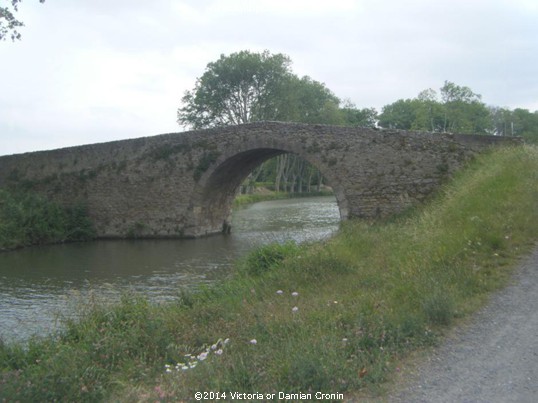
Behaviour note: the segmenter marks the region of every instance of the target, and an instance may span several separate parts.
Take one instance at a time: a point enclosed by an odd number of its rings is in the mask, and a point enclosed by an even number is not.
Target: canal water
[[[115,299],[125,291],[139,292],[156,302],[170,300],[176,297],[179,289],[217,281],[229,275],[233,262],[253,248],[263,244],[292,240],[300,243],[319,240],[328,237],[337,230],[339,223],[339,211],[334,197],[314,197],[261,202],[238,209],[233,215],[231,236],[220,235],[194,240],[109,240],[34,247],[0,254],[0,339],[5,341],[16,340],[24,341],[34,334],[47,334],[59,329],[61,318],[72,314],[78,301]]]

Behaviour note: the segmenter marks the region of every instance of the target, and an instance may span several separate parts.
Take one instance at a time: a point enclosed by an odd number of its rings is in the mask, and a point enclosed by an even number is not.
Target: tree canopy
[[[183,107],[178,110],[178,123],[196,128],[245,123],[257,120],[276,118],[280,112],[277,104],[283,95],[284,84],[291,74],[289,57],[280,54],[272,55],[267,51],[260,53],[252,53],[248,51],[243,51],[227,56],[223,55],[216,61],[208,64],[205,72],[196,82],[195,89],[186,92],[182,99]]]
[[[177,113],[178,123],[197,129],[224,125],[266,120],[291,121],[310,123],[322,123],[343,124],[342,117],[339,111],[340,100],[323,84],[306,76],[301,78],[291,72],[291,61],[288,56],[281,54],[272,54],[267,51],[260,53],[253,53],[249,51],[243,51],[226,56],[222,54],[217,61],[208,64],[204,73],[196,82],[194,89],[185,93],[182,99],[182,104]]]

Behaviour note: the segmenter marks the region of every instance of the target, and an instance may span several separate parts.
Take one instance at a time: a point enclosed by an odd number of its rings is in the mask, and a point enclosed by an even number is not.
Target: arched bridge
[[[232,202],[241,183],[251,171],[265,160],[283,153],[296,154],[318,168],[334,191],[342,219],[354,217],[376,218],[396,213],[425,198],[449,175],[473,155],[493,145],[514,140],[498,137],[443,134],[272,122],[261,122],[249,124],[163,135],[0,157],[0,187],[24,185],[66,205],[81,203],[86,205],[100,237],[196,237],[221,232],[230,215]]]

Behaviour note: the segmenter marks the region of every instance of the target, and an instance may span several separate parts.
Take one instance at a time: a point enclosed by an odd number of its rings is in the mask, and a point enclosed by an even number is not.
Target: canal
[[[229,275],[234,261],[258,245],[291,240],[301,243],[320,240],[328,237],[337,230],[339,223],[339,211],[334,197],[314,197],[260,202],[236,210],[233,215],[231,235],[211,237],[193,240],[102,240],[84,243],[63,244],[34,247],[0,254],[0,338],[6,341],[27,339],[33,334],[47,334],[59,329],[61,318],[73,314],[79,301],[98,300],[113,300],[126,291],[135,291],[145,295],[155,303],[174,299],[181,288],[218,281]]]

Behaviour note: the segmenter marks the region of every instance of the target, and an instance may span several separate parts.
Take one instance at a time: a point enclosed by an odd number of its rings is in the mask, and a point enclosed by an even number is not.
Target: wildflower
[[[229,343],[230,339],[228,338],[227,337],[224,341],[224,345],[227,345]]]
[[[296,297],[300,294],[298,292],[294,291],[294,293],[293,291],[291,295],[295,297]]]
[[[294,313],[298,312],[299,308],[296,306],[295,305],[292,309],[293,314]]]
[[[216,345],[218,344],[213,344],[211,347],[212,350],[216,350],[218,346]]]
[[[199,354],[197,358],[198,358],[198,360],[202,361],[206,359],[208,355],[208,352],[203,352]]]
[[[215,351],[216,356],[217,355],[221,355],[223,354],[223,350],[221,349],[219,349]]]
[[[257,340],[256,339],[252,339],[251,341],[250,339],[250,344],[256,345],[257,344]]]
[[[278,290],[277,289],[276,294],[281,295],[283,294],[283,291],[282,290]]]

